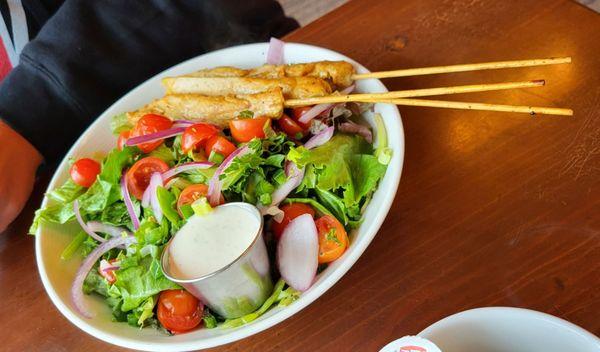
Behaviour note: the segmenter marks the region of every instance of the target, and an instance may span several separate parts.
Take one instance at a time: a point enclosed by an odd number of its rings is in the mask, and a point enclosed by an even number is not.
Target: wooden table
[[[457,96],[452,99],[574,108],[575,117],[533,117],[518,114],[472,112],[422,108],[400,108],[405,128],[406,148],[404,170],[396,200],[379,234],[354,267],[331,290],[299,314],[269,330],[220,349],[226,351],[375,351],[397,337],[417,333],[440,318],[466,309],[485,306],[511,306],[532,308],[562,317],[600,335],[600,83],[600,16],[575,2],[560,0],[481,1],[477,0],[440,1],[436,0],[354,0],[323,18],[289,35],[286,40],[320,45],[344,53],[374,70],[486,61],[572,55],[573,65],[479,72],[388,80],[384,81],[391,90],[473,83],[547,78],[548,87],[510,92],[494,92]],[[69,323],[54,307],[43,290],[34,262],[33,238],[25,235],[34,207],[38,205],[46,182],[39,182],[30,205],[8,232],[0,236],[0,330],[4,333],[0,351],[115,351],[122,350],[90,337]]]

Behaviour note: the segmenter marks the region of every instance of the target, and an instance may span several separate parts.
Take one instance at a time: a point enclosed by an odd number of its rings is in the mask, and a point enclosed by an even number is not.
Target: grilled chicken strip
[[[355,72],[354,67],[350,63],[343,61],[317,61],[319,62],[292,64],[288,65],[265,65],[255,68],[246,70],[233,67],[218,67],[211,69],[206,69],[198,71],[185,75],[195,77],[246,77],[269,78],[296,77],[316,77],[330,81],[334,86],[335,89],[342,89],[348,87],[353,83],[352,76]]]
[[[207,96],[195,94],[172,94],[153,101],[139,110],[127,113],[128,120],[133,123],[137,122],[141,117],[147,114],[159,114],[174,120],[178,119],[209,123],[216,125],[223,128],[227,126],[229,121],[239,116],[242,111],[252,111],[255,117],[263,116],[278,118],[283,114],[284,99],[280,88],[266,92],[257,94],[245,95],[213,96]]]
[[[179,77],[171,77],[163,79],[162,82],[166,89],[168,94],[200,94],[209,96],[226,95],[255,94],[271,90],[275,88],[281,88],[285,98],[300,99],[314,97],[319,97],[331,94],[332,89],[329,83],[322,79],[315,77],[284,77],[276,79],[268,78],[242,77],[191,77],[181,76]]]

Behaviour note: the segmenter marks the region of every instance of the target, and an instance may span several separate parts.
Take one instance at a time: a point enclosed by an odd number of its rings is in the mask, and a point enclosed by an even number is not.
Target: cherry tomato
[[[309,214],[314,217],[315,213],[314,209],[310,206],[306,204],[302,203],[291,203],[280,207],[284,214],[282,221],[279,223],[273,220],[271,224],[271,229],[276,239],[279,240],[285,228],[289,223],[292,220],[301,215],[305,214]]]
[[[305,130],[295,121],[291,118],[284,114],[276,121],[278,126],[291,138],[296,139],[300,139],[305,136]]]
[[[234,140],[240,143],[247,142],[255,138],[264,138],[265,136],[264,128],[267,126],[270,126],[271,120],[267,117],[256,117],[258,118],[241,119],[233,120],[229,122],[229,126],[231,131],[231,134]]]
[[[102,277],[103,277],[111,284],[112,284],[116,281],[116,277],[114,273],[114,270],[102,270],[102,266],[98,267],[98,271]],[[118,260],[115,258],[108,260],[108,262],[109,266],[113,266]]]
[[[166,117],[160,115],[152,114],[148,114],[140,118],[130,133],[130,137],[134,137],[146,135],[156,133],[160,131],[168,129],[172,127],[173,123],[171,120]],[[155,149],[163,143],[163,139],[158,141],[150,142],[137,145],[140,150],[145,153],[148,153]]]
[[[159,298],[157,305],[157,316],[160,323],[168,330],[174,333],[182,333],[190,330],[198,326],[201,320],[203,312],[203,304],[195,297],[188,292],[182,289],[176,290],[166,290],[161,292]]]
[[[202,123],[198,123],[193,125],[186,128],[182,136],[181,144],[183,153],[187,153],[193,150],[197,147],[201,146],[206,140],[218,133],[218,129],[214,126],[209,124]]]
[[[208,139],[205,145],[205,150],[206,156],[210,156],[211,151],[221,154],[225,158],[235,151],[237,149],[236,146],[223,136],[214,135]]]
[[[181,213],[180,209],[182,205],[190,204],[202,197],[205,197],[208,193],[208,187],[204,184],[192,184],[194,185],[187,186],[181,193],[177,202],[177,210]]]
[[[344,252],[348,245],[349,240],[346,232],[343,226],[335,217],[328,215],[324,215],[315,221],[318,232],[319,240],[319,246],[318,263],[328,263],[333,261],[340,257]]]
[[[128,138],[129,138],[131,134],[131,130],[127,130],[120,133],[117,142],[117,146],[118,150],[122,150],[123,149]]]
[[[77,184],[86,188],[91,186],[95,182],[97,175],[99,175],[101,171],[101,167],[100,163],[92,159],[88,158],[83,158],[78,160],[71,166],[70,171],[70,175],[73,181]]]
[[[126,179],[129,192],[134,195],[137,199],[141,200],[143,194],[149,183],[151,175],[155,172],[166,172],[170,167],[162,160],[156,157],[147,157],[137,161],[126,173]]]
[[[305,130],[309,129],[311,124],[310,122],[306,123],[303,123],[299,121],[300,117],[305,113],[313,108],[313,106],[303,106],[305,107],[300,107],[292,109],[292,115],[293,119],[297,122],[297,124]]]

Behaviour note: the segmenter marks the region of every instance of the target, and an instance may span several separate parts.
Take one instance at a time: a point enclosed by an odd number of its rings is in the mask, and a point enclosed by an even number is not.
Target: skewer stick
[[[496,111],[508,112],[527,113],[532,115],[539,114],[554,115],[569,116],[573,116],[573,110],[569,109],[545,107],[520,106],[480,103],[468,102],[441,101],[439,100],[413,99],[385,99],[383,100],[373,100],[370,102],[379,103],[388,103],[398,105],[412,106],[431,107],[458,109],[473,110]]]
[[[406,90],[383,93],[353,94],[347,95],[334,95],[301,99],[289,99],[285,101],[285,107],[290,107],[303,106],[327,103],[364,102],[369,102],[373,100],[389,99],[452,94],[498,90],[502,90],[520,88],[536,87],[545,85],[545,80],[531,80],[533,81],[513,82],[457,86],[433,88]]]
[[[446,73],[496,69],[506,68],[529,67],[534,66],[549,65],[567,63],[571,63],[571,57],[562,57],[558,58],[535,59],[527,60],[505,61],[483,63],[467,64],[418,68],[396,70],[376,72],[360,74],[354,74],[351,78],[355,80],[374,78],[381,78],[400,77],[424,75]]]

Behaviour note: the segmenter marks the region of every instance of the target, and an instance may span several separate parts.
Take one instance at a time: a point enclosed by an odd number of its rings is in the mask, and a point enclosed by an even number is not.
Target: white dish
[[[402,169],[404,153],[404,134],[399,112],[395,106],[379,104],[374,109],[383,115],[389,138],[389,145],[393,150],[393,156],[386,173],[364,215],[364,223],[351,236],[351,245],[345,254],[320,274],[315,284],[290,306],[282,309],[272,309],[256,321],[236,329],[202,329],[182,335],[166,336],[151,328],[139,330],[122,323],[112,323],[110,310],[100,298],[86,295],[86,303],[97,315],[91,319],[83,318],[73,309],[69,295],[69,288],[81,259],[61,261],[60,254],[72,236],[65,227],[42,226],[36,236],[36,257],[41,279],[51,299],[60,311],[74,324],[91,335],[110,343],[133,349],[159,351],[176,351],[201,349],[220,345],[241,339],[271,327],[295,314],[315,300],[337,282],[352,266],[370,243],[382,224],[395,197]],[[68,152],[67,157],[93,156],[99,152],[111,150],[115,145],[117,139],[111,134],[109,123],[112,116],[127,111],[134,110],[164,93],[159,80],[166,76],[182,74],[203,68],[228,65],[246,68],[262,65],[265,61],[266,43],[258,43],[227,48],[196,57],[173,67],[155,76],[131,91],[106,110],[82,135]],[[346,60],[354,63],[359,72],[368,72],[365,68],[347,57],[330,50],[308,45],[289,43],[285,46],[285,63],[325,60]],[[66,157],[59,166],[48,187],[50,191],[60,185],[68,178],[68,162]],[[379,80],[364,80],[357,83],[357,92],[386,92],[384,85]],[[49,201],[44,199],[43,206]]]
[[[600,339],[589,332],[567,321],[551,315],[527,309],[507,307],[490,307],[469,310],[455,314],[438,321],[421,332],[418,336],[431,340],[444,352],[464,352],[468,351],[495,352],[596,352],[600,351]]]

